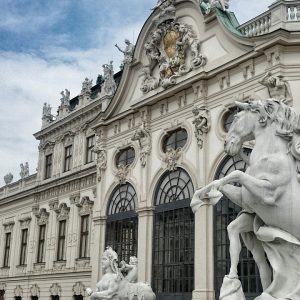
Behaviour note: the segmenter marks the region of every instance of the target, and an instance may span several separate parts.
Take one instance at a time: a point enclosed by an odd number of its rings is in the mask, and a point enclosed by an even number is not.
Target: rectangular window
[[[89,215],[86,215],[81,217],[81,224],[80,241],[80,245],[79,258],[84,258],[88,257],[88,244],[89,226]]]
[[[9,267],[10,250],[11,242],[11,232],[7,233],[6,234],[5,245],[4,254],[4,258],[3,267]]]
[[[26,263],[26,257],[27,247],[27,243],[28,229],[23,229],[21,235],[21,242],[20,255],[20,259],[19,264],[21,265],[25,265]]]
[[[39,231],[38,248],[37,259],[37,263],[41,263],[44,262],[44,257],[45,243],[46,225],[44,224],[39,226]]]
[[[51,178],[52,174],[52,154],[50,154],[46,156],[45,163],[45,179]]]
[[[72,145],[71,145],[67,147],[65,147],[65,153],[64,168],[64,172],[71,170],[72,160]]]
[[[57,257],[57,261],[59,261],[64,260],[65,250],[65,240],[66,224],[66,220],[61,220],[60,222],[59,220],[59,225],[58,240]]]
[[[95,145],[95,137],[94,135],[87,138],[86,157],[86,163],[90,163],[90,162],[94,161],[95,153],[94,154],[93,149]]]

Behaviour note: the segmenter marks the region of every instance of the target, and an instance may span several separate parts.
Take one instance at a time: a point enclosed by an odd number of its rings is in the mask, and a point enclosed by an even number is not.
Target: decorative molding
[[[61,286],[57,283],[53,283],[50,287],[49,291],[51,295],[52,296],[56,296],[56,295],[60,296],[62,291],[62,290]]]
[[[254,59],[250,59],[250,60],[240,65],[244,79],[246,80],[253,77],[255,74],[255,66]]]
[[[80,193],[76,193],[76,194],[71,195],[69,199],[70,199],[70,203],[73,204],[78,204],[80,200]]]
[[[219,86],[222,91],[224,89],[230,87],[230,74],[228,69],[227,71],[226,71],[222,73],[217,76],[219,82]]]
[[[16,222],[12,220],[8,220],[10,221],[7,221],[3,223],[5,233],[6,232],[11,232],[15,223]]]
[[[284,47],[280,45],[277,45],[264,51],[268,65],[267,64],[267,68],[270,68],[277,65],[281,63],[281,57]]]
[[[116,175],[120,184],[124,184],[126,181],[127,176],[129,172],[129,167],[131,166],[127,165],[121,165],[117,166],[117,168]]]
[[[79,215],[81,216],[85,215],[89,215],[93,213],[92,212],[94,201],[90,200],[91,199],[87,196],[85,196],[81,199],[80,203],[76,204],[77,207],[79,207]]]
[[[194,116],[194,118],[192,122],[193,123],[195,128],[194,132],[196,137],[199,148],[202,149],[203,147],[203,140],[204,134],[208,133],[210,129],[211,125],[211,119],[209,110],[204,106],[195,106],[192,111]]]
[[[22,297],[23,295],[23,290],[21,286],[19,285],[18,284],[14,290],[14,293],[15,297]]]
[[[61,271],[61,270],[65,269],[66,265],[66,261],[64,260],[60,261],[54,261],[53,264],[53,270],[57,271]]]
[[[80,282],[77,282],[73,285],[72,290],[74,295],[83,295],[84,297],[85,293],[85,287],[83,283],[79,281]]]
[[[199,82],[195,83],[192,85],[195,96],[195,101],[196,101],[202,98],[207,98],[208,94],[208,85],[206,80],[200,80]]]
[[[62,136],[58,137],[57,141],[60,142],[62,142],[65,147],[69,145],[73,144],[74,140],[75,132],[70,131],[66,131],[68,132],[65,132]]]
[[[59,201],[58,198],[56,199],[51,199],[49,202],[49,209],[52,210],[57,210],[58,208]]]
[[[192,26],[178,21],[176,17],[176,13],[175,0],[166,0],[158,6],[159,13],[152,20],[154,30],[151,34],[150,38],[144,45],[145,52],[149,63],[143,67],[142,71],[143,79],[141,87],[142,92],[147,93],[161,85],[165,89],[176,84],[177,78],[195,69],[205,65],[207,61],[206,56],[200,52],[201,44]]]
[[[140,153],[140,159],[142,167],[146,167],[147,158],[150,154],[152,145],[151,144],[151,135],[150,131],[147,127],[145,122],[142,122],[142,123],[139,127],[135,132],[131,140],[136,141],[139,147]]]
[[[40,293],[40,289],[37,284],[33,284],[31,288],[30,289],[31,296],[35,296],[39,297]]]
[[[83,258],[81,259],[76,259],[75,262],[75,268],[78,269],[87,269],[91,267],[90,262],[90,258]]]
[[[57,209],[55,211],[57,214],[57,220],[59,221],[63,220],[67,220],[69,217],[70,208],[69,206],[68,208],[66,203],[61,203]]]
[[[20,223],[21,230],[22,229],[24,229],[29,227],[30,223],[32,218],[30,216],[26,216],[26,217],[21,218],[18,220]]]
[[[49,216],[49,212],[47,212],[45,208],[41,208],[38,214],[34,215],[36,216],[38,225],[43,225],[48,223]]]
[[[44,151],[46,153],[44,154],[49,154],[53,152],[55,145],[55,141],[47,141],[43,142],[40,142],[39,147],[38,147],[40,151]]]
[[[181,157],[183,150],[182,152],[182,148],[177,148],[176,150],[172,149],[168,149],[165,154],[164,161],[166,163],[166,167],[169,171],[173,171],[177,169],[177,165],[179,160]]]

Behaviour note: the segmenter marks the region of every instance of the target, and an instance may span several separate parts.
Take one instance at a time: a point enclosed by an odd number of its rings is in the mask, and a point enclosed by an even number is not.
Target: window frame
[[[52,177],[53,165],[53,153],[52,153],[45,155],[45,174],[44,178],[47,179],[51,178]],[[49,163],[49,158],[51,158],[50,161]]]
[[[28,238],[28,228],[25,228],[21,230],[21,240],[20,251],[19,264],[20,266],[25,265],[26,265],[27,252]],[[26,232],[26,236],[25,236],[25,232]],[[24,235],[25,237],[25,241],[24,239]]]
[[[37,252],[37,263],[44,263],[45,255],[45,251],[46,233],[46,224],[41,224],[43,225],[39,225],[38,245]],[[43,232],[43,236],[41,236],[42,228],[44,228]]]
[[[66,250],[66,238],[67,224],[67,220],[65,219],[61,220],[60,219],[58,226],[58,235],[57,249],[57,253],[56,257],[57,261],[63,261],[65,260]],[[64,222],[63,233],[62,235],[61,233],[61,227]]]
[[[10,251],[11,245],[12,233],[10,232],[6,232],[5,235],[5,241],[4,252],[3,267],[6,268],[10,267],[9,262],[10,264]]]
[[[64,148],[64,165],[63,163],[64,168],[63,171],[66,172],[70,171],[72,168],[73,149],[73,145],[71,144]]]
[[[79,251],[79,256],[78,254],[79,259],[89,258],[89,244],[90,224],[90,215],[88,214],[84,215],[82,215],[80,219],[80,232]],[[86,219],[86,225],[84,222]],[[86,229],[84,232],[84,228]]]
[[[136,151],[134,147],[133,146],[129,146],[125,148],[119,150],[115,157],[115,164],[117,168],[120,166],[129,166],[133,164],[136,158]],[[125,158],[121,160],[120,159],[121,155],[122,156],[125,155]],[[133,155],[131,155],[130,156],[129,151],[132,151]]]
[[[179,127],[179,128],[167,132],[164,136],[162,140],[162,144],[161,146],[164,153],[165,153],[170,150],[176,150],[179,148],[184,148],[186,145],[188,141],[188,133],[187,129],[183,127]],[[178,135],[181,133],[184,133],[185,135],[184,139],[179,139]],[[168,142],[174,135],[174,141],[169,143]],[[184,140],[184,144],[182,146],[181,144]]]
[[[96,141],[95,135],[91,135],[86,138],[86,150],[85,163],[88,164],[94,161],[95,159],[95,154],[93,150],[95,145],[95,139]],[[89,141],[92,141],[90,145]]]

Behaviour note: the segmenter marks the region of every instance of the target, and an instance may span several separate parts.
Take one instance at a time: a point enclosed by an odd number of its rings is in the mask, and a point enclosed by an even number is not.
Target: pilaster
[[[213,244],[213,206],[209,204],[205,204],[200,208],[195,215],[195,272],[195,289],[193,292],[192,300],[215,300],[214,283],[214,267]]]

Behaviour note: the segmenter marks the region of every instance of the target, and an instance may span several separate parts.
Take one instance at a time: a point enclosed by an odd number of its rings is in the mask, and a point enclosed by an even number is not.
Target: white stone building
[[[289,103],[300,111],[300,102],[297,98],[300,92],[300,1],[277,1],[264,13],[240,26],[233,14],[223,10],[225,1],[216,6],[194,0],[166,0],[157,6],[144,25],[135,46],[132,60],[127,60],[122,71],[113,75],[112,64],[104,65],[104,77],[95,86],[86,78],[80,95],[70,100],[68,89],[63,93],[57,116],[53,116],[49,107],[45,103],[42,129],[34,135],[40,141],[37,173],[0,188],[0,298],[21,300],[86,298],[85,287],[94,286],[101,275],[100,257],[107,244],[112,246],[126,262],[130,255],[137,255],[139,260],[139,280],[150,282],[159,299],[181,299],[208,300],[217,299],[222,278],[228,271],[229,258],[226,226],[237,214],[239,209],[225,198],[214,208],[209,205],[203,208],[194,216],[189,206],[193,191],[237,168],[244,169],[246,164],[241,157],[226,157],[223,150],[224,138],[236,109],[234,102],[261,98],[276,97]],[[247,299],[253,299],[261,289],[257,269],[248,252],[243,248],[239,271]],[[245,146],[245,156],[251,150],[250,143]]]

